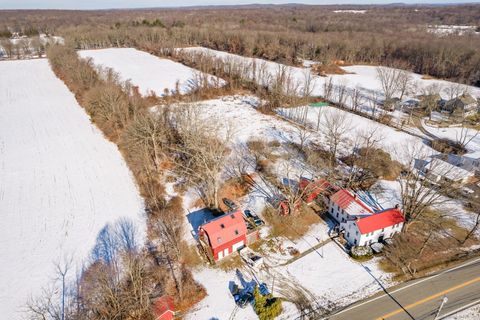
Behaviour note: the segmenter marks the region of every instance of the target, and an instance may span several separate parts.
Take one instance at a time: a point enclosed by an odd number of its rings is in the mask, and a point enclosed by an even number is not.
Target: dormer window
[[[232,219],[235,219],[235,215],[233,213],[231,216]]]
[[[226,227],[224,226],[226,225],[222,224],[219,226],[223,229]]]
[[[222,243],[222,238],[220,237],[218,237],[217,240],[218,243]]]
[[[238,235],[239,233],[239,232],[236,228],[235,230],[235,235]]]

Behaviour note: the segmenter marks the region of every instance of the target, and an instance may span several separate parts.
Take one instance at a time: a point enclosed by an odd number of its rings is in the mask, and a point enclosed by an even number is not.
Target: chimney
[[[400,207],[399,203],[398,205],[397,203],[395,206],[395,209],[399,209]]]

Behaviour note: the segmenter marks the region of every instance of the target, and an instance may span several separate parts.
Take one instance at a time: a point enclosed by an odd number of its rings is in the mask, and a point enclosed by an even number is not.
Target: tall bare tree
[[[351,129],[351,120],[347,112],[341,111],[335,109],[331,109],[324,113],[324,123],[321,131],[326,139],[326,143],[328,147],[330,156],[330,163],[332,166],[336,163],[336,159],[338,155],[338,151],[339,147],[344,141],[347,135]]]

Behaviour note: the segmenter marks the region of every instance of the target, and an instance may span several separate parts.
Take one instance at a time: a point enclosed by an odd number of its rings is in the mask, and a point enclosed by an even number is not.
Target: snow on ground
[[[337,108],[328,106],[324,107],[319,107],[303,106],[305,107],[277,109],[277,112],[284,117],[291,119],[295,119],[298,114],[305,115],[306,123],[315,131],[321,132],[326,127],[328,120],[337,116],[343,119],[344,126],[348,128],[348,132],[345,136],[344,141],[350,140],[349,146],[364,132],[375,130],[376,137],[381,139],[379,146],[387,152],[391,154],[392,158],[405,164],[409,164],[410,158],[406,147],[419,148],[423,150],[428,154],[436,154],[438,153],[426,145],[422,139],[391,127],[366,118]],[[351,147],[348,152],[352,151]]]
[[[266,84],[282,70],[285,69],[287,74],[292,81],[294,85],[299,85],[300,92],[309,90],[305,90],[307,79],[311,79],[311,96],[325,96],[325,84],[331,80],[333,84],[334,88],[331,100],[335,102],[344,101],[347,106],[351,106],[351,100],[350,96],[340,98],[341,87],[345,87],[347,92],[357,89],[361,92],[362,100],[359,111],[376,116],[380,116],[383,112],[376,108],[377,110],[372,109],[370,101],[374,100],[378,101],[383,100],[383,95],[381,87],[381,82],[377,79],[376,66],[357,65],[341,67],[349,73],[342,75],[331,75],[324,77],[315,75],[306,67],[292,67],[261,59],[245,57],[224,52],[201,47],[192,47],[180,49],[186,52],[195,52],[207,54],[216,57],[221,58],[227,63],[232,62],[241,63],[245,65],[256,64],[255,75],[251,71],[249,76],[262,84]],[[422,89],[435,84],[441,88],[441,94],[445,99],[448,95],[446,89],[452,86],[458,86],[458,84],[447,81],[432,79],[423,79],[421,74],[410,73],[412,78],[412,84],[404,98],[404,101],[422,93]],[[469,86],[464,86],[474,97],[480,97],[480,88]]]
[[[480,153],[480,135],[478,131],[474,129],[468,128],[463,128],[459,126],[445,127],[438,127],[427,124],[425,121],[422,121],[423,127],[430,133],[435,136],[439,138],[445,138],[454,141],[464,140],[468,143],[466,147],[469,153]]]
[[[42,286],[47,286],[55,278],[53,262],[61,262],[64,258],[73,257],[76,264],[83,262],[93,247],[99,231],[109,223],[114,223],[122,218],[129,218],[137,223],[138,229],[143,230],[143,203],[130,172],[116,146],[105,139],[76,101],[73,95],[51,70],[46,59],[0,62],[0,213],[3,221],[0,227],[0,307],[3,319],[21,319],[20,310],[30,296],[38,294]]]
[[[130,80],[133,85],[138,86],[142,95],[147,95],[153,92],[158,96],[163,96],[166,90],[170,93],[174,93],[177,89],[177,81],[179,85],[178,88],[181,94],[186,94],[198,85],[198,77],[201,73],[196,70],[183,65],[168,59],[159,58],[148,53],[131,48],[109,48],[111,49],[89,50],[79,51],[79,55],[83,58],[92,58],[94,63],[101,66],[112,69],[118,73],[123,81]],[[212,86],[223,85],[224,81],[212,76],[208,76],[209,82]]]
[[[476,305],[471,307],[465,310],[453,315],[446,318],[443,319],[445,320],[471,320],[478,319],[480,316],[480,303]]]
[[[363,264],[355,262],[333,242],[321,246],[292,263],[289,247],[296,249],[301,254],[328,239],[329,226],[324,222],[319,222],[311,227],[305,236],[293,241],[283,237],[268,238],[262,247],[265,262],[271,268],[255,272],[245,267],[239,269],[246,282],[252,281],[254,273],[260,282],[265,282],[270,286],[274,274],[279,289],[285,284],[301,287],[324,306],[331,301],[343,305],[366,296],[381,288],[372,274],[386,286],[392,285],[388,275],[376,268],[376,259]],[[251,139],[259,138],[286,143],[297,140],[294,125],[275,116],[262,114],[255,109],[256,101],[253,97],[235,96],[201,102],[196,104],[205,119],[219,119],[234,126],[234,146],[239,146]],[[226,272],[219,269],[205,268],[194,271],[194,276],[206,289],[209,296],[198,305],[188,317],[190,319],[228,318],[235,306],[228,288],[231,281],[241,282],[235,270]],[[192,231],[211,217],[201,208],[195,206],[195,194],[190,189],[184,196],[184,206],[187,214],[186,239],[192,243]],[[241,208],[251,210],[260,215],[265,205],[265,196],[260,192],[253,190],[240,201]],[[247,319],[255,318],[251,306],[238,311],[236,318]],[[286,319],[297,315],[292,305],[286,303],[286,311],[282,316]],[[268,225],[262,229],[262,235],[267,236]],[[312,139],[321,139],[321,135],[314,133]],[[280,158],[277,162],[286,162]]]
[[[344,305],[368,296],[381,289],[377,280],[383,285],[387,287],[391,285],[390,277],[379,269],[376,265],[376,259],[361,263],[353,261],[336,243],[331,242],[321,248],[286,266],[274,269],[282,274],[291,276],[295,282],[307,289],[316,296],[320,303],[324,304],[328,301],[340,305]]]
[[[479,35],[480,33],[477,29],[477,27],[475,26],[457,25],[430,25],[428,26],[427,27],[427,32],[442,36],[449,35],[459,35],[472,34]]]
[[[219,269],[204,268],[200,270],[194,270],[194,278],[206,288],[208,296],[193,308],[195,309],[188,314],[187,319],[203,320],[220,319],[229,319],[236,306],[234,302],[233,297],[230,290],[234,282],[242,289],[241,281],[251,282],[251,279],[245,279],[243,273],[238,276],[235,271],[225,272]],[[239,308],[234,319],[258,319],[252,307],[248,306],[244,309]]]

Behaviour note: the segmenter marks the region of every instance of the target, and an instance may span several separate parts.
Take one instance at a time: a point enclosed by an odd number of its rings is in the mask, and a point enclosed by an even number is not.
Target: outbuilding
[[[246,237],[247,233],[247,227],[241,212],[239,210],[234,212],[223,215],[204,224],[199,227],[199,232],[200,240],[210,247],[213,260],[218,261],[247,245],[247,241]]]
[[[169,296],[164,295],[154,301],[153,308],[154,319],[157,320],[170,320],[174,319],[175,312],[174,309],[173,299]]]

